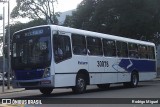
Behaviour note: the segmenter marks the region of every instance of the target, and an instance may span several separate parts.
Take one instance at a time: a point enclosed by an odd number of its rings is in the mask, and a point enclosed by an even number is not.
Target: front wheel
[[[74,93],[81,94],[85,92],[86,90],[86,79],[84,75],[81,74],[77,76],[76,81],[76,86],[73,87],[72,90]]]
[[[42,94],[47,95],[51,94],[51,93],[53,90],[53,88],[43,88],[39,89]]]

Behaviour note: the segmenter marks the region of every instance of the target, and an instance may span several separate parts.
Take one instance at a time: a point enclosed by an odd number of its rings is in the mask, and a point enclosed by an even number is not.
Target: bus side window
[[[148,59],[148,57],[147,46],[141,45],[139,45],[138,48],[139,52],[138,50],[140,58],[144,59]]]
[[[134,58],[139,58],[138,52],[138,48],[137,44],[129,43],[128,42],[128,46],[129,50],[128,48],[129,52],[129,57]]]
[[[78,55],[86,55],[87,53],[86,45],[86,41],[85,36],[76,34],[72,34],[72,42],[73,54]]]
[[[116,41],[112,40],[103,39],[103,45],[104,55],[107,56],[116,56],[116,51],[115,42]]]
[[[155,54],[154,47],[148,46],[148,55],[149,59],[155,59]]]
[[[87,37],[87,47],[88,51],[87,49],[89,55],[95,55],[93,56],[99,55],[103,55],[102,46],[101,39],[96,37]]]
[[[127,43],[118,41],[116,42],[117,50],[117,56],[120,57],[128,57],[128,52]]]
[[[54,39],[53,42],[54,40],[53,46],[54,44],[53,48],[54,46],[54,58],[56,63],[58,63],[72,57],[71,51],[70,38],[68,36],[60,35],[58,36],[54,35]]]

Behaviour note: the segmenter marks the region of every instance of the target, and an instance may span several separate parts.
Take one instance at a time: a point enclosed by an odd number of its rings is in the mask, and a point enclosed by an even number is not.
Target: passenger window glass
[[[87,50],[89,55],[103,55],[102,51],[102,47],[101,40],[100,38],[91,37],[87,37]]]
[[[148,59],[148,57],[147,46],[141,45],[139,45],[138,48],[139,52],[138,50],[140,58],[144,58]]]
[[[129,52],[129,57],[134,58],[139,58],[138,52],[138,48],[137,44],[129,43],[128,46],[129,50],[128,48]]]
[[[72,57],[71,51],[70,38],[68,36],[60,35],[54,35],[54,41],[53,39],[54,45],[53,43],[54,47],[53,45],[54,49],[54,54],[55,62],[58,63],[62,61]]]
[[[128,57],[128,52],[127,43],[118,41],[116,42],[117,48],[117,55],[120,57]]]
[[[107,56],[116,56],[116,52],[115,41],[111,40],[103,39],[103,45],[104,55]]]
[[[85,36],[80,35],[76,34],[72,34],[72,42],[73,54],[78,55],[86,55],[87,54],[86,43]]]
[[[155,54],[154,47],[152,47],[148,46],[148,58],[151,59],[155,59]]]

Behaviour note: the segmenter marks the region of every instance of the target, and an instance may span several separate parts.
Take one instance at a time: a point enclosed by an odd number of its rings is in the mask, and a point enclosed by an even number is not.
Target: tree
[[[33,20],[27,23],[24,23],[18,22],[14,24],[10,25],[10,30],[11,40],[13,35],[16,31],[17,31],[27,28],[35,26],[43,25],[47,24],[45,20],[41,19],[35,19],[37,20]],[[8,31],[7,33],[6,31],[6,36],[7,36]],[[6,28],[7,28],[7,27],[6,26]],[[8,37],[6,37],[6,38],[7,38]]]
[[[43,25],[47,24],[45,20],[41,19],[35,19],[37,20],[33,20],[27,23],[24,23],[18,22],[14,24],[11,24],[10,27],[10,35],[11,37],[10,36],[11,40],[12,41],[13,34],[17,31],[27,28],[35,26]],[[4,38],[0,37],[0,55],[2,55],[3,51],[3,43],[2,39]],[[7,44],[8,34],[8,30],[7,31],[5,37],[6,40],[5,40]],[[7,59],[7,52],[6,50],[5,52],[6,55],[5,55]],[[4,45],[6,46],[6,49],[9,47],[7,45],[9,44]],[[5,29],[9,29],[8,28],[8,27],[7,25]]]
[[[157,36],[159,38],[160,30],[160,0],[120,0],[122,1],[116,0],[83,0],[81,4],[77,7],[76,11],[72,13],[72,17],[70,17],[71,21],[70,20],[72,26],[76,28],[82,29],[109,34],[127,37],[135,39],[140,39],[148,41],[152,41],[156,43],[160,42],[158,38],[157,40]]]
[[[50,24],[58,24],[58,20],[57,17],[59,14],[54,12],[54,3],[58,2],[56,1],[58,0],[16,0],[17,4],[17,5],[13,10],[11,13],[11,17],[14,18],[19,17],[19,16],[23,18],[27,18],[26,17],[33,19],[39,19],[37,18],[41,19],[45,18],[47,23]]]
[[[95,7],[95,6],[99,0],[83,0],[79,5],[76,10],[77,11],[73,11],[72,14],[73,14],[71,20],[72,18],[72,27],[78,28],[81,29],[87,29],[89,28],[88,24],[89,26],[89,21],[91,20],[92,16],[94,13],[93,14]]]
[[[72,22],[72,16],[67,15],[63,24],[64,25],[62,26],[73,27]]]

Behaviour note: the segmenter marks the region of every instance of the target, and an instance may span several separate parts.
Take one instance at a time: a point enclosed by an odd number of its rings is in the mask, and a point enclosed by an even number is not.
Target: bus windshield
[[[16,35],[18,36],[13,39],[13,43],[12,58],[12,66],[15,70],[16,69],[34,68],[43,68],[48,67],[51,61],[51,46],[50,37],[49,35],[33,36],[21,37],[17,37],[20,35]]]

